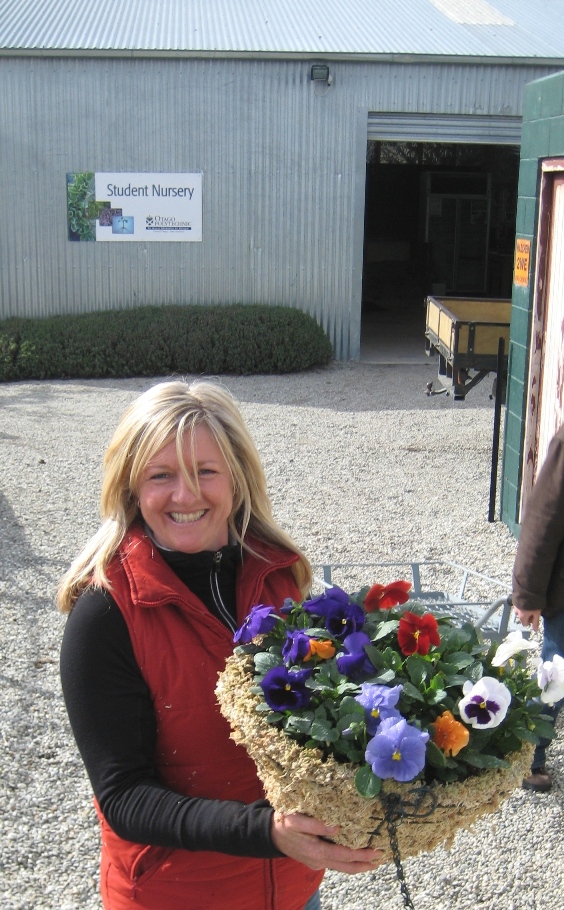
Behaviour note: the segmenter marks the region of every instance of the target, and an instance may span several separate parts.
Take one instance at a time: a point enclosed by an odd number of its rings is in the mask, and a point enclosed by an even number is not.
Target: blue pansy
[[[278,619],[273,606],[266,606],[261,604],[253,607],[241,626],[236,632],[233,639],[236,644],[244,644],[248,643],[256,636],[260,634],[265,634],[271,631],[277,623]]]
[[[278,712],[299,710],[307,707],[311,698],[311,692],[305,685],[306,681],[312,674],[312,670],[291,671],[282,666],[272,668],[266,673],[260,684],[263,690],[265,700],[271,709]]]
[[[361,689],[361,694],[354,698],[365,708],[367,731],[369,735],[374,735],[384,720],[392,718],[398,720],[401,716],[396,708],[403,686],[399,685],[392,687],[376,684],[363,683]]]
[[[338,587],[334,586],[321,595],[303,603],[303,610],[307,613],[323,618],[325,627],[335,638],[343,639],[348,635],[363,629],[365,622],[365,614],[361,607],[351,601],[347,593]]]
[[[293,632],[287,631],[286,635],[286,639],[282,648],[282,655],[283,659],[286,664],[293,664],[299,659],[304,659],[310,652],[310,637],[303,632],[298,630]]]
[[[370,674],[374,674],[374,668],[365,651],[365,645],[370,644],[370,638],[365,632],[354,632],[346,637],[343,642],[346,653],[338,655],[336,661],[339,672],[351,678],[358,677],[361,673]]]
[[[416,727],[408,724],[404,718],[389,718],[382,721],[375,736],[368,742],[365,754],[366,761],[371,767],[374,774],[383,779],[392,778],[399,782],[411,781],[423,770],[425,763],[426,743],[429,738],[429,734],[420,730]]]

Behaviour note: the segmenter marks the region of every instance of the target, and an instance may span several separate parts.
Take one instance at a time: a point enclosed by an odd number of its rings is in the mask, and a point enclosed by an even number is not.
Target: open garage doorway
[[[386,358],[407,362],[425,359],[425,299],[427,295],[445,296],[510,298],[511,294],[520,146],[435,142],[368,141],[367,148],[362,310],[361,323],[361,360],[384,362]]]

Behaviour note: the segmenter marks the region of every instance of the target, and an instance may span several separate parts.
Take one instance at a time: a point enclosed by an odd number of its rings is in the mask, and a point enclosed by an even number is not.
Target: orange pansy
[[[315,655],[322,659],[331,659],[335,654],[335,648],[330,640],[323,640],[319,641],[311,638],[310,645],[310,649],[308,654],[303,660],[307,660]]]
[[[469,743],[469,731],[463,724],[456,720],[451,712],[447,710],[433,722],[435,732],[432,740],[438,747],[444,751],[446,755],[455,756]]]

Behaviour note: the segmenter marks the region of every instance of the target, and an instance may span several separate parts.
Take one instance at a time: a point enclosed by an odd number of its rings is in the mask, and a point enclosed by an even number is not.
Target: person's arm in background
[[[564,542],[564,427],[550,443],[546,459],[526,503],[513,571],[513,590],[512,597],[515,613],[524,626],[531,625],[537,631],[541,614],[546,606],[546,595],[555,565]]]

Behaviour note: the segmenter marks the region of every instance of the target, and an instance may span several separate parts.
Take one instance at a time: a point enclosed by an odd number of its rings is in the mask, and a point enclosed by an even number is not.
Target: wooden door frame
[[[536,478],[540,407],[542,388],[542,365],[545,336],[546,306],[548,291],[548,266],[550,259],[550,248],[554,187],[556,178],[564,176],[564,157],[546,159],[541,162],[541,181],[540,185],[536,259],[529,350],[529,359],[523,452],[520,504],[520,515],[522,515],[526,499]]]

